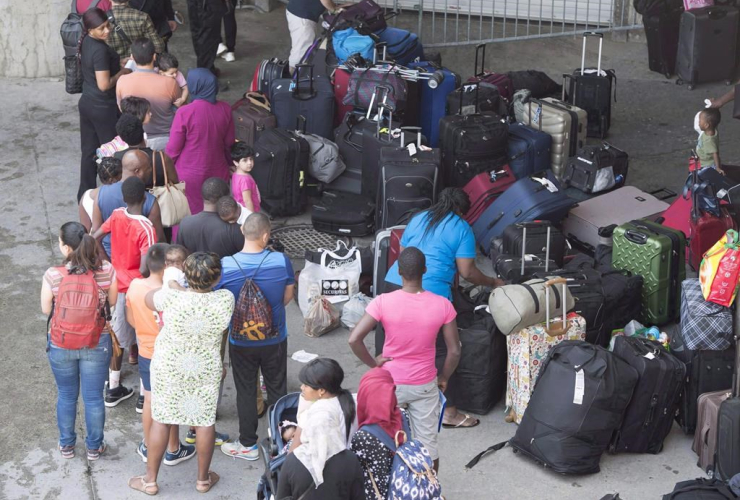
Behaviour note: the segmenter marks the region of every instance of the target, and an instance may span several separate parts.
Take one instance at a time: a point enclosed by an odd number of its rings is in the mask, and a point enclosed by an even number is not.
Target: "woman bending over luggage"
[[[52,316],[47,349],[49,361],[58,388],[57,405],[57,422],[60,435],[59,448],[63,458],[70,459],[75,457],[77,401],[81,387],[85,411],[87,459],[96,461],[105,450],[104,433],[105,415],[104,398],[104,384],[107,379],[112,347],[111,336],[101,316],[101,311],[105,311],[107,304],[115,304],[118,295],[115,271],[109,262],[99,260],[96,241],[87,233],[86,227],[77,222],[67,222],[60,228],[59,247],[64,259],[62,266],[49,268],[43,276],[41,295],[41,309],[43,314]],[[79,307],[79,297],[88,295],[93,288],[95,294],[88,299],[91,306],[84,314]],[[65,313],[70,306],[77,309],[73,322],[67,320]],[[77,303],[70,304],[67,297],[76,297]]]
[[[355,417],[355,404],[351,393],[341,387],[344,376],[343,370],[335,360],[327,358],[318,358],[305,365],[298,376],[301,383],[301,397],[298,410],[298,428],[293,438],[292,449],[280,471],[277,498],[288,498],[311,500],[327,499],[338,500],[362,500],[366,498],[363,488],[363,473],[358,459],[347,447],[351,426]]]
[[[400,243],[401,249],[412,246],[418,248],[425,255],[427,270],[423,277],[422,288],[451,300],[456,273],[470,284],[493,287],[505,285],[502,280],[487,276],[480,271],[475,264],[476,250],[475,238],[471,227],[462,217],[470,208],[469,196],[461,188],[446,188],[440,193],[437,203],[429,209],[414,216],[405,229]],[[443,426],[452,428],[471,427],[478,425],[479,420],[458,412],[453,403],[455,394],[446,395],[449,401],[444,413]],[[400,289],[402,284],[401,277],[398,272],[398,261],[388,271],[385,279],[387,292]]]

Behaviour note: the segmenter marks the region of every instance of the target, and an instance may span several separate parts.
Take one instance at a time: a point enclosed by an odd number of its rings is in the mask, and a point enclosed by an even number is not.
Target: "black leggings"
[[[224,33],[225,43],[228,52],[235,52],[235,47],[237,32],[237,25],[235,17],[236,0],[227,0],[230,4],[230,9],[228,13],[226,13],[223,19]]]
[[[79,101],[78,106],[80,117],[81,153],[80,172],[80,181],[77,196],[78,201],[87,190],[95,188],[97,175],[96,150],[100,145],[110,141],[116,136],[116,125],[119,115],[119,111],[115,100],[107,101],[100,101],[91,99],[83,94]]]

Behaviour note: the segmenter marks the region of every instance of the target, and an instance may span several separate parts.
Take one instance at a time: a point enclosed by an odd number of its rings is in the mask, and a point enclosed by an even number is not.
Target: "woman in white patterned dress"
[[[147,296],[147,304],[163,314],[164,325],[157,338],[151,364],[152,412],[153,421],[148,446],[147,474],[129,479],[129,487],[150,495],[158,493],[157,476],[166,447],[170,425],[196,426],[196,447],[198,458],[198,473],[196,489],[206,493],[219,479],[218,474],[209,470],[214,448],[216,408],[223,367],[220,352],[222,333],[229,325],[234,307],[234,296],[227,290],[211,291],[221,276],[221,264],[217,254],[200,252],[191,255],[184,262],[184,272],[190,288],[184,291],[174,289],[154,291]]]

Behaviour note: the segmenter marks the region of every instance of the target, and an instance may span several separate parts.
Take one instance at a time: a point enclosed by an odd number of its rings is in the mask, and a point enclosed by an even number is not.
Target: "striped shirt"
[[[142,215],[135,215],[129,214],[126,208],[117,208],[101,227],[103,233],[111,233],[111,260],[117,275],[119,293],[125,293],[133,279],[141,278],[140,267],[142,256],[146,254],[150,246],[157,242],[157,236],[151,221]]]

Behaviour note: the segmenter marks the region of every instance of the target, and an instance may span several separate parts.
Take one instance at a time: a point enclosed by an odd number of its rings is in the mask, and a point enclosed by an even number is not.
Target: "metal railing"
[[[586,31],[600,32],[642,29],[641,18],[633,9],[631,0],[384,0],[379,2],[390,11],[400,12],[400,16],[394,17],[392,23],[417,32],[426,47],[444,47],[571,35],[575,36]]]

